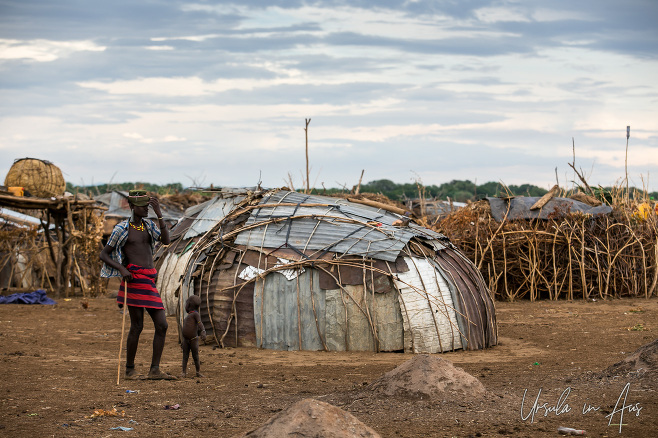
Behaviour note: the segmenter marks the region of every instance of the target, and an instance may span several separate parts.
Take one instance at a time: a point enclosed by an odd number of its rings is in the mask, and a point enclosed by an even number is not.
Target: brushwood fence
[[[637,210],[620,206],[613,207],[613,214],[597,217],[581,214],[556,215],[546,220],[518,220],[498,222],[493,218],[487,201],[479,201],[457,211],[444,219],[433,228],[443,233],[467,255],[481,271],[495,299],[504,300],[529,299],[600,299],[626,297],[649,297],[656,294],[658,250],[657,218],[654,211],[638,216]]]

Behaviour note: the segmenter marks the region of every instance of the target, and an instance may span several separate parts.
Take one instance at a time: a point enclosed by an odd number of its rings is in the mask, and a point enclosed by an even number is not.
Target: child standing
[[[200,317],[199,310],[201,303],[199,296],[193,295],[187,299],[185,306],[185,310],[187,314],[183,321],[182,332],[183,337],[181,346],[183,351],[182,368],[182,377],[186,377],[187,370],[187,366],[190,350],[195,363],[196,371],[196,377],[204,377],[200,372],[199,348],[198,335],[200,330],[202,340],[206,341],[206,332]]]

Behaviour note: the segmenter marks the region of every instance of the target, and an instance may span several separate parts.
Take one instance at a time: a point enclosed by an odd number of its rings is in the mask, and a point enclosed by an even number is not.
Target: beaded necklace
[[[129,221],[130,226],[134,229],[138,231],[144,231],[144,224],[145,223],[141,222],[140,226],[137,226],[131,221]]]

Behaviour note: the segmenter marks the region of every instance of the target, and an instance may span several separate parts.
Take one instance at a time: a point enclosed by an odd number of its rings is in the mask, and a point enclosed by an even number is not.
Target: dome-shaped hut
[[[172,244],[159,250],[156,257],[159,274],[158,285],[168,314],[177,314],[180,326],[185,299],[194,293],[202,299],[201,316],[207,332],[221,346],[252,346],[271,349],[291,350],[444,352],[459,349],[481,349],[497,344],[497,327],[493,302],[478,270],[443,235],[419,226],[384,206],[370,206],[340,198],[307,195],[286,190],[224,189],[215,198],[187,210],[185,216],[172,230]]]

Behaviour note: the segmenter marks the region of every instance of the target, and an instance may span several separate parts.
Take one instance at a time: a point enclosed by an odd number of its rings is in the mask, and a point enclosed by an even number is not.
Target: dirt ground
[[[111,298],[82,299],[72,298],[51,306],[10,304],[0,306],[0,435],[10,437],[92,437],[161,436],[229,437],[239,435],[258,427],[276,413],[305,398],[314,398],[346,410],[384,437],[555,437],[559,425],[586,430],[589,437],[655,437],[658,430],[658,386],[655,375],[637,373],[601,378],[598,373],[658,337],[658,299],[635,299],[588,302],[538,302],[496,303],[500,345],[484,351],[461,351],[440,355],[479,379],[487,391],[485,396],[472,400],[453,398],[421,400],[377,395],[368,385],[413,356],[400,353],[290,352],[241,348],[215,349],[210,344],[201,347],[202,371],[207,377],[170,381],[116,381],[122,315]],[[168,372],[179,374],[181,355],[174,318],[169,318],[169,328],[162,366]],[[147,316],[136,360],[138,372],[148,372],[153,326]],[[92,416],[97,409],[109,411],[115,408],[125,416]],[[111,430],[117,426],[130,427],[132,431]],[[179,403],[177,411],[164,408]]]

